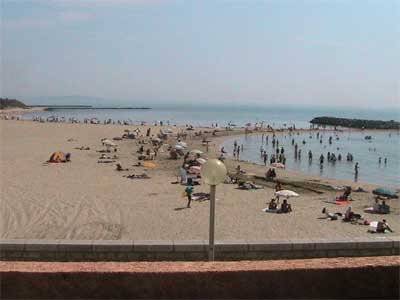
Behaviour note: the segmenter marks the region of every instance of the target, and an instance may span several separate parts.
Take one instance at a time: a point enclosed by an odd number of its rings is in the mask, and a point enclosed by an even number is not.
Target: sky
[[[381,107],[400,107],[400,0],[369,1],[365,0],[224,0],[217,1],[196,0],[1,0],[1,40],[0,51],[1,61],[0,96],[28,100],[44,97],[77,95],[103,98],[112,103],[143,104],[155,102],[192,104],[196,103],[233,105],[242,104],[264,104]]]

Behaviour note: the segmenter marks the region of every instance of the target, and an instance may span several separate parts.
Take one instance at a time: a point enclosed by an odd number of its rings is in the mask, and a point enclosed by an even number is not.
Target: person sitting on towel
[[[347,186],[345,191],[344,192],[341,196],[336,197],[336,201],[348,201],[349,195],[350,197],[351,191],[352,191],[350,186]]]
[[[277,208],[277,203],[276,203],[274,198],[272,198],[269,204],[268,209],[271,210],[276,210]]]
[[[379,233],[384,233],[386,229],[387,230],[391,232],[393,232],[393,231],[389,226],[389,225],[385,219],[382,219],[384,220],[378,222],[376,232]]]
[[[378,206],[380,207],[378,209],[379,213],[384,214],[388,214],[390,211],[390,206],[386,204],[385,200],[382,200],[382,204]]]
[[[278,213],[288,213],[292,211],[291,205],[287,203],[287,199],[284,199],[279,210],[278,209]]]
[[[350,222],[352,220],[354,213],[352,210],[351,206],[349,206],[346,211],[344,217],[343,221]]]

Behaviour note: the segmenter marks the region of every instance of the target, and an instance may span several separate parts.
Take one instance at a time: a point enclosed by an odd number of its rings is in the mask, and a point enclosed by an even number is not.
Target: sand
[[[0,235],[2,239],[131,239],[149,240],[154,239],[192,240],[208,238],[209,201],[194,201],[190,209],[186,208],[186,198],[181,197],[185,187],[175,183],[178,167],[183,160],[170,160],[167,153],[159,153],[156,162],[156,168],[147,170],[142,167],[132,167],[137,161],[137,145],[135,140],[116,141],[120,149],[118,162],[133,170],[121,172],[115,171],[115,164],[97,164],[100,153],[95,151],[103,149],[100,139],[121,136],[124,130],[135,126],[71,124],[59,123],[41,123],[28,121],[0,120],[1,142],[0,154],[1,184]],[[294,210],[291,214],[268,214],[261,211],[273,195],[272,187],[254,191],[244,191],[236,189],[236,185],[222,184],[217,187],[216,218],[216,239],[225,240],[284,239],[362,237],[377,237],[366,232],[370,227],[320,219],[322,207],[326,207],[333,212],[344,212],[345,208],[322,202],[334,198],[339,192],[325,189],[324,185],[339,185],[352,183],[301,175],[297,173],[278,170],[278,178],[301,183],[313,183],[321,194],[300,187],[284,186],[300,193],[300,197],[290,200]],[[400,231],[399,211],[399,200],[388,200],[393,213],[384,216],[395,231],[384,236],[398,235]],[[374,202],[372,193],[353,193],[352,209],[359,213]],[[72,152],[72,162],[65,164],[43,164],[54,151]],[[265,171],[265,167],[240,162],[243,169],[262,175]],[[214,157],[221,141],[227,137],[213,138],[207,156]],[[152,179],[124,179],[123,175],[147,173]],[[189,137],[187,141],[191,148],[206,149],[200,145],[200,140]],[[195,187],[195,192],[209,192],[209,187],[204,184]],[[368,220],[379,220],[384,218],[380,215],[364,214]],[[353,187],[360,186],[370,191],[373,185],[359,183]],[[233,170],[237,162],[228,159],[227,166]],[[75,150],[81,146],[89,146],[91,150]],[[153,127],[152,132],[159,129]]]

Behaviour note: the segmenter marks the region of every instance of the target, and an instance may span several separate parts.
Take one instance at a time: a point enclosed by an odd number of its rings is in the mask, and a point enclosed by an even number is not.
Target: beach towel
[[[266,208],[262,209],[263,212],[270,213],[277,213],[278,211],[278,209],[273,209]]]
[[[337,205],[348,205],[349,203],[349,201],[334,201],[334,204]]]
[[[328,200],[323,202],[337,205],[346,205],[351,204],[347,201],[339,201],[335,200],[331,201]]]

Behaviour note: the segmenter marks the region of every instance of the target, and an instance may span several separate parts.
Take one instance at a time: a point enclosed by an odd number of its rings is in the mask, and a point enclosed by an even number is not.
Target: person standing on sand
[[[265,150],[263,156],[264,165],[266,166],[267,164],[268,156]]]
[[[188,201],[187,208],[190,208],[191,201],[192,199],[193,187],[190,183],[185,189],[185,191]]]
[[[356,162],[355,167],[355,175],[358,176],[359,170],[359,164],[360,163]]]

